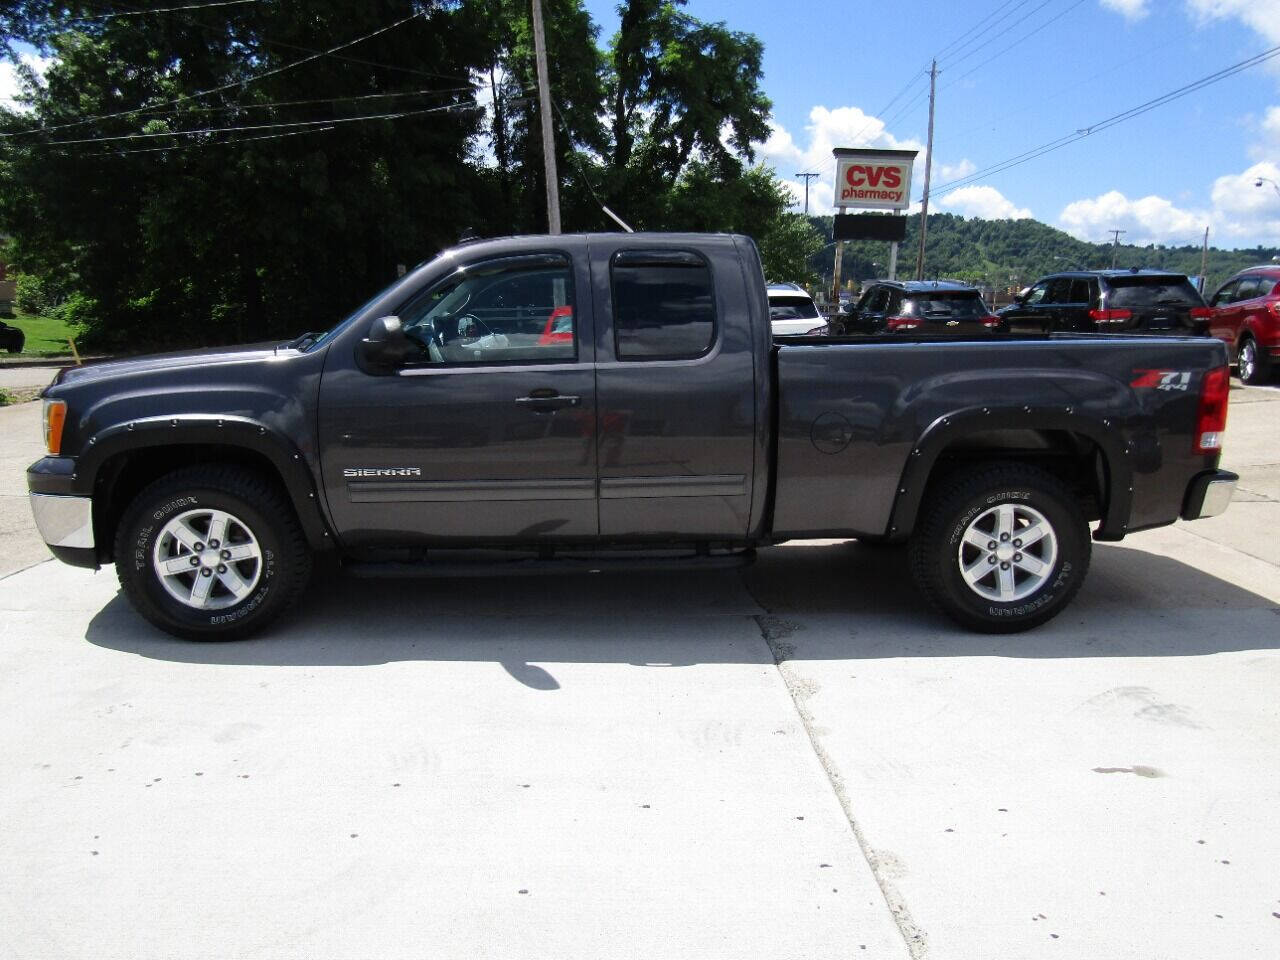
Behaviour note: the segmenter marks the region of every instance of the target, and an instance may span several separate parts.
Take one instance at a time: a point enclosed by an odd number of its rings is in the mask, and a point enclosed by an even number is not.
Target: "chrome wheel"
[[[1251,382],[1256,374],[1257,362],[1257,347],[1253,339],[1246,339],[1240,348],[1238,359],[1238,371],[1240,379],[1245,382]]]
[[[1009,602],[1025,599],[1043,586],[1052,573],[1058,556],[1057,536],[1045,515],[1030,506],[1008,503],[991,508],[979,514],[966,528],[957,553],[957,560],[963,580],[972,591],[987,600]]]
[[[159,581],[170,596],[189,607],[201,610],[229,608],[248,598],[259,581],[262,571],[262,551],[257,539],[247,525],[233,515],[224,511],[206,508],[186,511],[168,521],[157,536],[152,558],[153,569]]]

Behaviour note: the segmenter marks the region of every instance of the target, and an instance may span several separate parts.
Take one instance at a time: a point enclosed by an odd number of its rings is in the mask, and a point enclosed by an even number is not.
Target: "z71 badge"
[[[1137,369],[1133,372],[1138,375],[1130,383],[1131,388],[1154,389],[1165,391],[1188,391],[1192,374],[1190,371],[1148,370]]]
[[[408,477],[421,477],[421,469],[409,467],[394,467],[390,468],[344,468],[343,475],[346,479],[356,478]]]

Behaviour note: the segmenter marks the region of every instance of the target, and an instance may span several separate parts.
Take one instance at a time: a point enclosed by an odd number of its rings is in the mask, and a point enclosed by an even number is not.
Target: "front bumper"
[[[1228,471],[1218,470],[1202,474],[1193,479],[1188,487],[1181,516],[1183,520],[1193,520],[1217,516],[1225,512],[1235,491],[1239,476]]]

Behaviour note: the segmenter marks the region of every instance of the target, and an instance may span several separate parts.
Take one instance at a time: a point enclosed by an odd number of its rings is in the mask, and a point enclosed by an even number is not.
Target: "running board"
[[[705,555],[684,552],[667,554],[658,552],[541,557],[519,556],[503,560],[490,556],[472,558],[450,557],[412,561],[391,560],[381,561],[346,561],[342,568],[354,576],[364,578],[442,578],[508,576],[535,576],[562,573],[587,574],[613,572],[643,572],[738,569],[755,561],[755,549],[739,551]]]

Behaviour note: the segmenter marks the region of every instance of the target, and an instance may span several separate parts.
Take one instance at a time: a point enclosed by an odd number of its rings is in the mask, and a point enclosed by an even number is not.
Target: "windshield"
[[[952,293],[932,293],[926,296],[912,296],[904,299],[901,314],[908,316],[930,316],[975,317],[985,315],[987,311],[980,297],[974,292]]]
[[[1106,305],[1113,308],[1120,307],[1146,306],[1162,304],[1192,306],[1202,305],[1202,299],[1187,279],[1181,276],[1137,276],[1133,277],[1115,277],[1109,279],[1110,290]]]
[[[404,285],[415,272],[411,271],[404,276],[400,278],[393,283],[380,289],[369,298],[304,348],[305,353],[316,350],[329,342],[344,328],[367,310],[372,304],[400,286]]]
[[[784,296],[774,296],[769,297],[769,308],[771,321],[818,318],[819,314],[813,300],[806,295]]]

